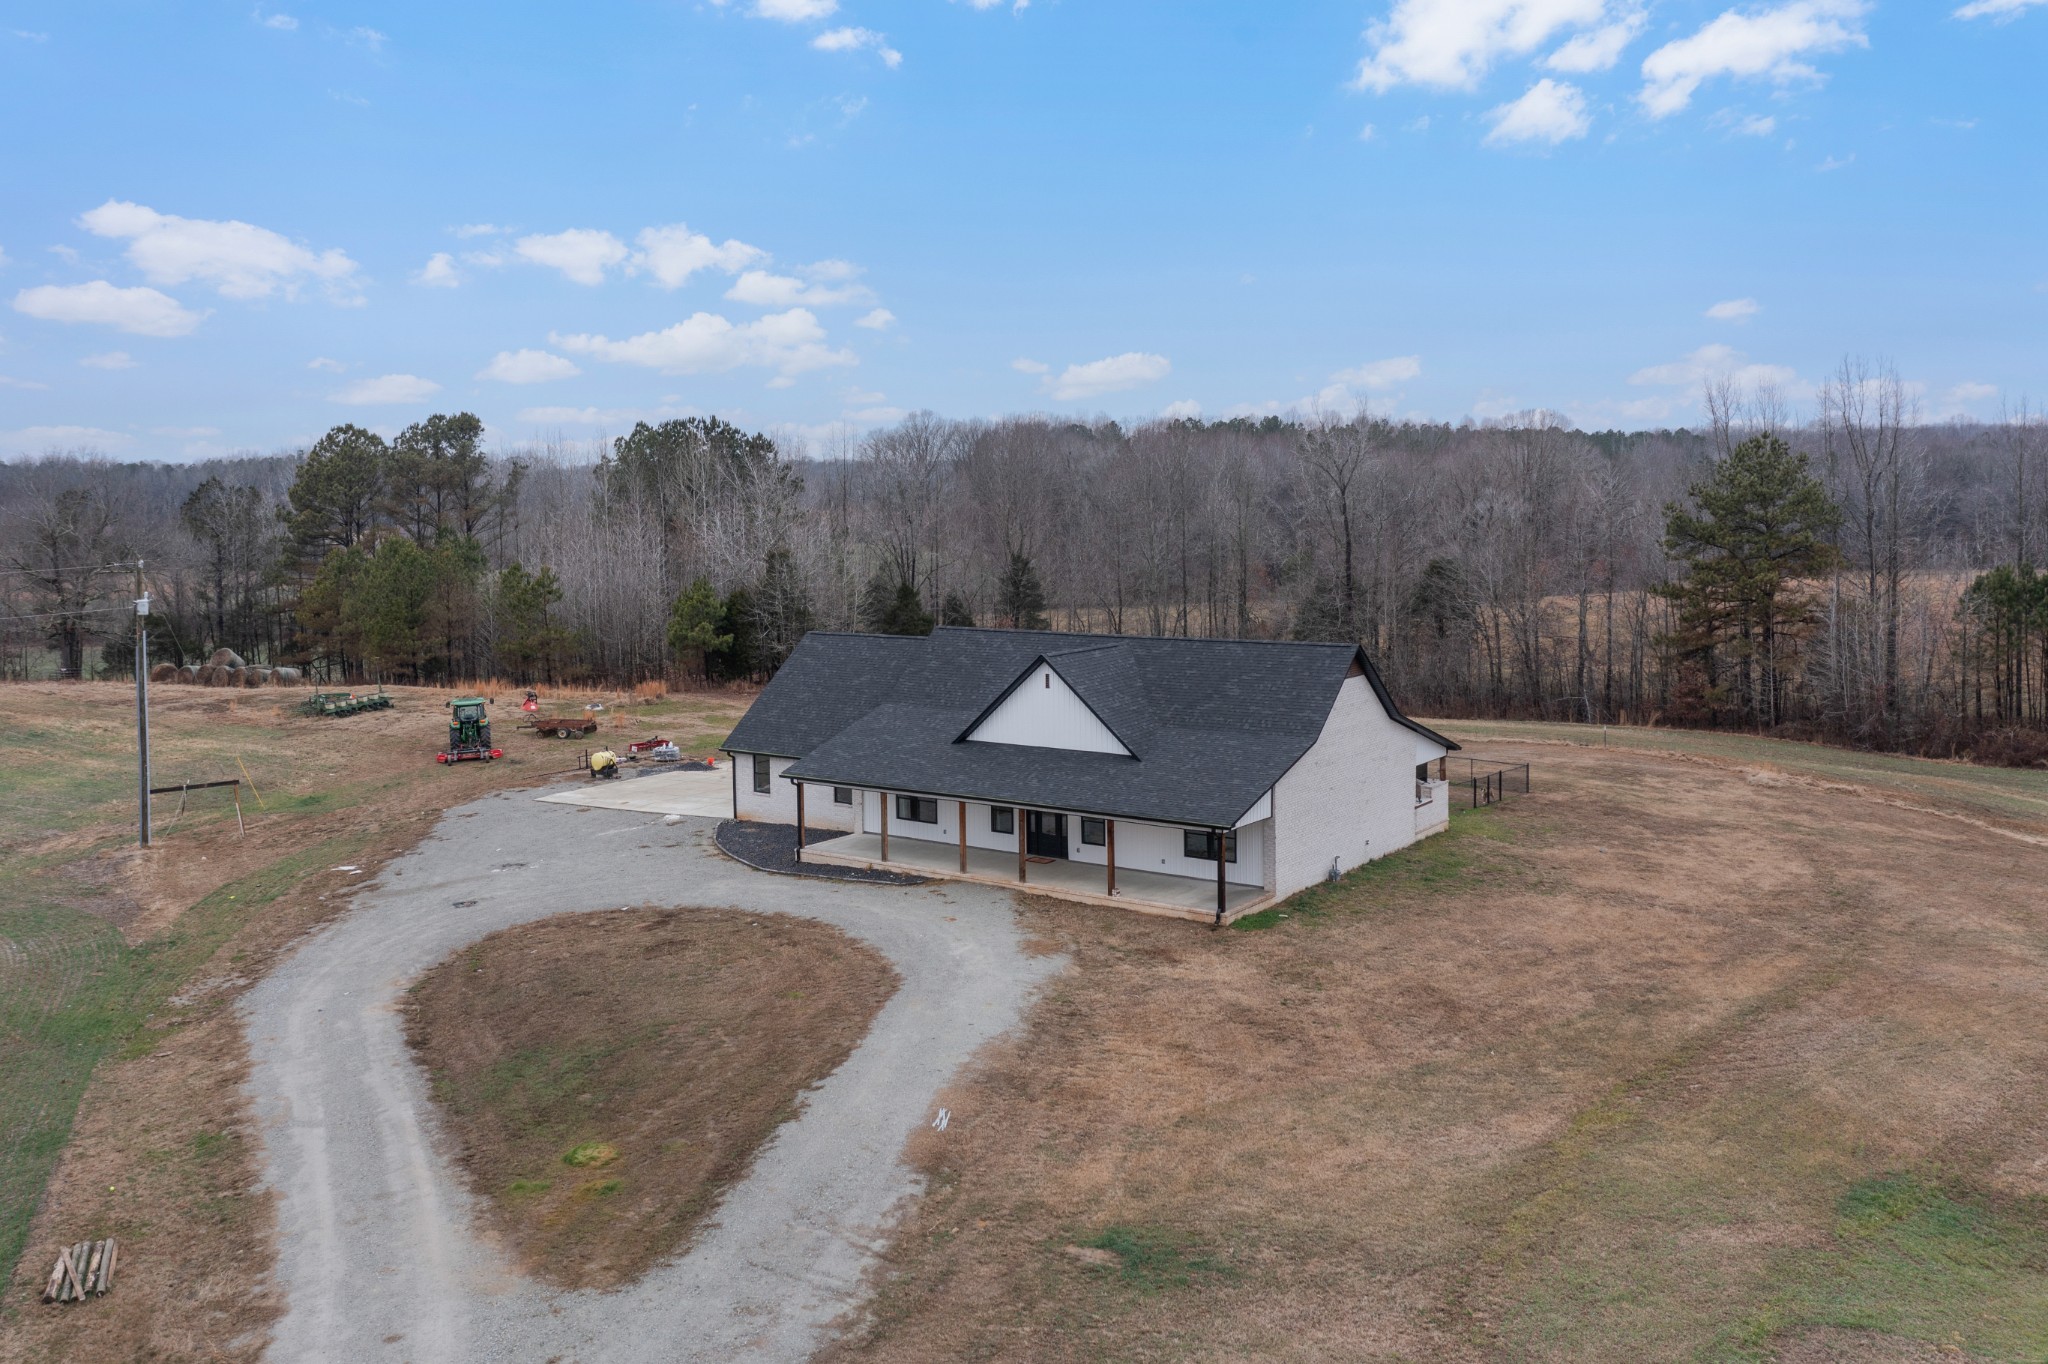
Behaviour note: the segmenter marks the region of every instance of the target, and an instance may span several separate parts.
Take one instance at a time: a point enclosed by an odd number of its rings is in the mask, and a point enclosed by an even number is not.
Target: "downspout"
[[[1223,924],[1226,907],[1225,856],[1225,837],[1223,829],[1213,830],[1214,850],[1217,867],[1217,899],[1215,919],[1211,931],[1219,930]]]

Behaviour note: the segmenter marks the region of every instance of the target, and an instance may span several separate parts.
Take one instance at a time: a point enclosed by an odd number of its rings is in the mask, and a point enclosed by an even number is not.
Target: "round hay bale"
[[[231,684],[231,670],[221,665],[208,664],[202,671],[202,684],[211,687],[224,687]]]
[[[179,670],[177,666],[166,662],[154,665],[150,672],[150,681],[158,683],[167,683],[177,676]]]
[[[177,681],[186,684],[196,684],[199,678],[200,669],[197,665],[187,664],[177,669]]]
[[[217,649],[208,661],[214,665],[229,668],[240,668],[245,666],[245,660],[233,651],[227,648]]]
[[[242,685],[246,687],[259,687],[264,685],[269,681],[270,668],[258,665],[251,665],[242,670]]]
[[[298,685],[301,676],[300,670],[294,667],[286,666],[280,666],[271,669],[271,681],[273,685],[285,686]]]

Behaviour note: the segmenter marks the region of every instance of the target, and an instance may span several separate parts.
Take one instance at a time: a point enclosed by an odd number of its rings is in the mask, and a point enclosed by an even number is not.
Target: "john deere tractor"
[[[484,698],[464,697],[447,702],[451,712],[447,749],[437,754],[437,763],[450,764],[472,759],[486,761],[502,756],[502,751],[492,746],[491,727],[486,712],[487,702]]]

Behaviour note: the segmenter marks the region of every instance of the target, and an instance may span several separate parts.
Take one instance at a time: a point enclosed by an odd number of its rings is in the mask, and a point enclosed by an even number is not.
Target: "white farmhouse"
[[[943,627],[926,638],[814,632],[804,638],[730,736],[736,817],[844,833],[801,848],[804,859],[1031,886],[1032,890],[1223,923],[1447,827],[1450,801],[1441,760],[1458,745],[1401,714],[1364,651],[1342,644],[1078,635]]]

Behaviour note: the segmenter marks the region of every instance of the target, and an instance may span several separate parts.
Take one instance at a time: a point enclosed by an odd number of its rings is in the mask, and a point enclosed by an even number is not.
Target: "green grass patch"
[[[1248,932],[1269,930],[1291,921],[1317,923],[1335,916],[1383,907],[1391,899],[1418,892],[1432,892],[1476,882],[1481,870],[1498,871],[1498,861],[1485,856],[1489,848],[1514,841],[1515,833],[1499,806],[1476,809],[1453,809],[1449,829],[1386,856],[1352,869],[1337,880],[1306,889],[1277,905],[1236,920],[1231,927]]]
[[[579,1144],[564,1153],[561,1158],[563,1163],[574,1168],[601,1167],[616,1159],[618,1153],[615,1147],[608,1143],[592,1141]]]
[[[1102,1267],[1122,1283],[1147,1293],[1188,1286],[1196,1275],[1229,1276],[1229,1268],[1207,1254],[1201,1253],[1191,1238],[1169,1229],[1143,1226],[1114,1225],[1085,1240],[1074,1243],[1085,1248],[1107,1252],[1116,1258],[1116,1267]]]
[[[1891,1173],[1859,1181],[1842,1194],[1836,1206],[1835,1247],[1826,1252],[1790,1257],[1781,1291],[1751,1319],[1702,1355],[1711,1360],[1774,1359],[1776,1338],[1799,1329],[1820,1326],[1877,1331],[1959,1348],[1977,1357],[2034,1364],[2048,1358],[2048,1199],[2000,1204],[1914,1174]]]

